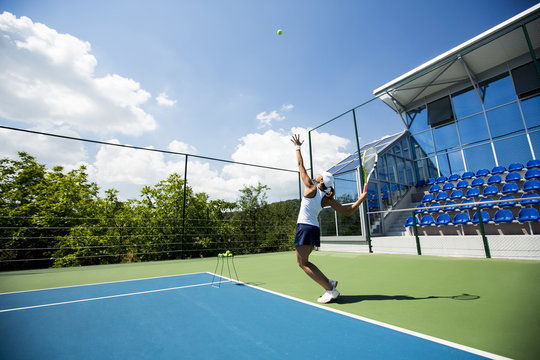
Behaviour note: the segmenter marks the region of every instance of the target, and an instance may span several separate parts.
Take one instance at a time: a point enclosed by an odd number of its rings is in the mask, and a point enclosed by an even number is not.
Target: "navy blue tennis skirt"
[[[310,245],[320,247],[320,228],[314,225],[302,224],[297,224],[297,228],[294,242],[294,246],[305,245]]]

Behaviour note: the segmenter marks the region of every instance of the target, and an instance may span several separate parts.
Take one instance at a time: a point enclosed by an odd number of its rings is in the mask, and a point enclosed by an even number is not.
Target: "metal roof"
[[[394,110],[399,113],[408,110],[421,100],[435,95],[444,90],[460,84],[470,85],[475,83],[478,75],[523,56],[529,56],[530,62],[530,51],[522,28],[525,24],[533,49],[540,49],[540,3],[533,7],[437,57],[380,87],[372,92]]]

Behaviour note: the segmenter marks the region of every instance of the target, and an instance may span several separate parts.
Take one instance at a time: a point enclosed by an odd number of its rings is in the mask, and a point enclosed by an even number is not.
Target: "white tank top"
[[[302,197],[297,223],[313,225],[319,227],[318,215],[322,209],[322,201],[326,193],[322,192],[317,186],[317,192],[313,198]]]

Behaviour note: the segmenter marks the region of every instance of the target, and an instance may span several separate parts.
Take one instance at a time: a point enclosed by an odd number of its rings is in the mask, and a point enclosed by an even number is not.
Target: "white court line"
[[[26,307],[12,308],[8,309],[0,310],[0,313],[18,311],[39,308],[49,307],[68,304],[87,302],[99,300],[109,299],[123,297],[145,294],[161,292],[195,287],[206,286],[213,284],[211,283],[202,283],[204,284],[187,285],[175,287],[160,289],[151,290],[129,293],[113,295],[92,298],[73,300],[61,302],[28,306]],[[230,282],[226,281],[225,283]]]
[[[420,338],[454,348],[477,355],[492,359],[503,360],[510,360],[512,359],[498,355],[449,341],[396,326],[378,321],[325,306],[314,303],[298,298],[283,294],[256,286],[241,282],[222,276],[224,278],[232,282],[240,283],[249,287],[285,298],[308,305],[345,316],[383,327]]]
[[[181,276],[187,275],[210,274],[207,272],[198,272],[194,273],[178,274],[151,277],[143,278],[132,279],[111,281],[105,282],[91,283],[75,285],[60,286],[56,287],[37,289],[26,290],[18,291],[6,292],[0,293],[0,297],[3,295],[24,293],[31,292],[45,291],[50,290],[70,288],[91,286],[98,285],[110,284],[127,282],[145,280],[159,279],[163,278]]]

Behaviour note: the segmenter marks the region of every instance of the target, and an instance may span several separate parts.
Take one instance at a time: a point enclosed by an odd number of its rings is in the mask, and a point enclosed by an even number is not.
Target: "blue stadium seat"
[[[421,220],[419,224],[421,226],[430,226],[434,224],[434,220],[432,215],[424,215]]]
[[[524,208],[520,210],[518,214],[517,219],[520,223],[527,222],[536,222],[540,219],[540,215],[539,211],[535,208]]]
[[[426,181],[426,185],[431,185],[435,184],[435,178],[430,178]]]
[[[540,160],[536,159],[538,160],[532,160],[528,161],[526,165],[527,169],[540,168]]]
[[[540,203],[540,199],[529,199],[532,198],[539,197],[539,195],[538,194],[534,192],[529,192],[531,193],[527,193],[523,194],[522,199],[526,199],[520,202],[522,206],[535,205],[539,204]]]
[[[493,175],[489,177],[487,181],[487,185],[496,185],[501,183],[502,181],[502,179],[500,175]]]
[[[408,217],[404,224],[404,227],[410,227],[414,226],[413,217],[411,216],[412,217]],[[418,221],[417,222],[418,224]]]
[[[515,183],[510,183],[504,184],[504,185],[501,191],[501,194],[505,195],[510,194],[515,194],[519,192],[519,186],[514,182]]]
[[[502,166],[496,166],[491,170],[491,174],[493,175],[502,174],[506,172],[506,169]]]
[[[456,186],[456,189],[466,189],[469,185],[468,181],[466,180],[462,180],[458,181],[458,182]]]
[[[506,175],[504,183],[505,182],[507,183],[512,182],[517,182],[521,181],[521,176],[519,172],[511,172]]]
[[[454,186],[452,182],[447,182],[443,185],[442,190],[443,191],[452,191],[454,188]]]
[[[474,204],[473,206],[474,201],[470,199],[466,200],[463,200],[460,206],[459,207],[460,210],[469,210],[474,208]]]
[[[464,180],[473,178],[474,174],[474,173],[470,171],[466,171],[468,172],[464,172],[461,176],[461,179],[465,179]]]
[[[455,211],[457,207],[455,201],[448,201],[445,203],[445,207],[442,208],[443,211],[449,211],[447,212]]]
[[[454,190],[451,194],[450,196],[450,200],[459,200],[463,198],[464,196],[463,191],[461,190]]]
[[[515,199],[516,198],[512,195],[504,195],[499,198],[500,201],[501,199],[501,202],[497,203],[500,208],[507,207],[512,207],[516,206],[517,202]]]
[[[532,169],[527,170],[524,176],[525,180],[538,179],[540,179],[540,169],[536,168],[532,168]]]
[[[471,188],[469,189],[468,189],[465,195],[466,198],[472,198],[479,197],[480,195],[480,189],[478,188]]]
[[[434,201],[434,197],[433,194],[428,194],[424,195],[424,196],[421,201],[423,203],[429,203],[433,201]]]
[[[433,202],[428,209],[427,208],[428,213],[438,212],[440,209],[440,203],[436,202]]]
[[[490,185],[490,186],[485,187],[483,191],[483,196],[494,196],[498,194],[498,187],[494,185]]]
[[[524,167],[523,164],[519,163],[513,163],[508,166],[508,171],[511,172],[521,171],[523,168]]]
[[[479,169],[476,173],[476,177],[484,177],[489,175],[490,173],[488,169]]]
[[[480,200],[479,208],[481,209],[492,208],[496,205],[492,202],[493,200],[493,198],[489,197],[487,197]]]
[[[457,213],[454,217],[452,221],[453,224],[456,225],[463,225],[469,223],[470,219],[468,214],[466,213]]]
[[[436,184],[442,184],[446,182],[447,178],[445,176],[441,176],[436,179]]]
[[[491,219],[490,214],[486,211],[481,211],[481,217],[482,223],[489,223]],[[476,211],[473,216],[471,221],[473,224],[477,224],[479,223],[479,219],[478,214]]]
[[[484,184],[484,179],[482,178],[475,178],[471,183],[471,187],[482,187]]]
[[[536,191],[540,190],[540,181],[535,179],[536,180],[530,180],[526,181],[523,185],[523,191],[525,192]]]
[[[435,199],[435,201],[439,202],[442,201],[446,201],[448,197],[448,194],[445,192],[442,192],[438,193]]]
[[[501,223],[512,223],[514,219],[513,215],[511,211],[507,209],[503,209],[497,211],[494,216],[493,221],[498,224]]]
[[[458,181],[460,178],[461,177],[457,174],[452,174],[448,177],[448,181]]]
[[[417,214],[421,214],[425,212],[426,210],[426,208],[424,204],[421,204],[416,206],[416,210],[414,210],[414,213]]]
[[[430,193],[435,193],[439,192],[441,188],[440,189],[440,185],[436,184],[435,184],[431,186],[429,190]]]
[[[437,218],[435,222],[435,225],[440,226],[448,225],[449,224],[451,220],[449,215],[447,214],[440,214]]]

